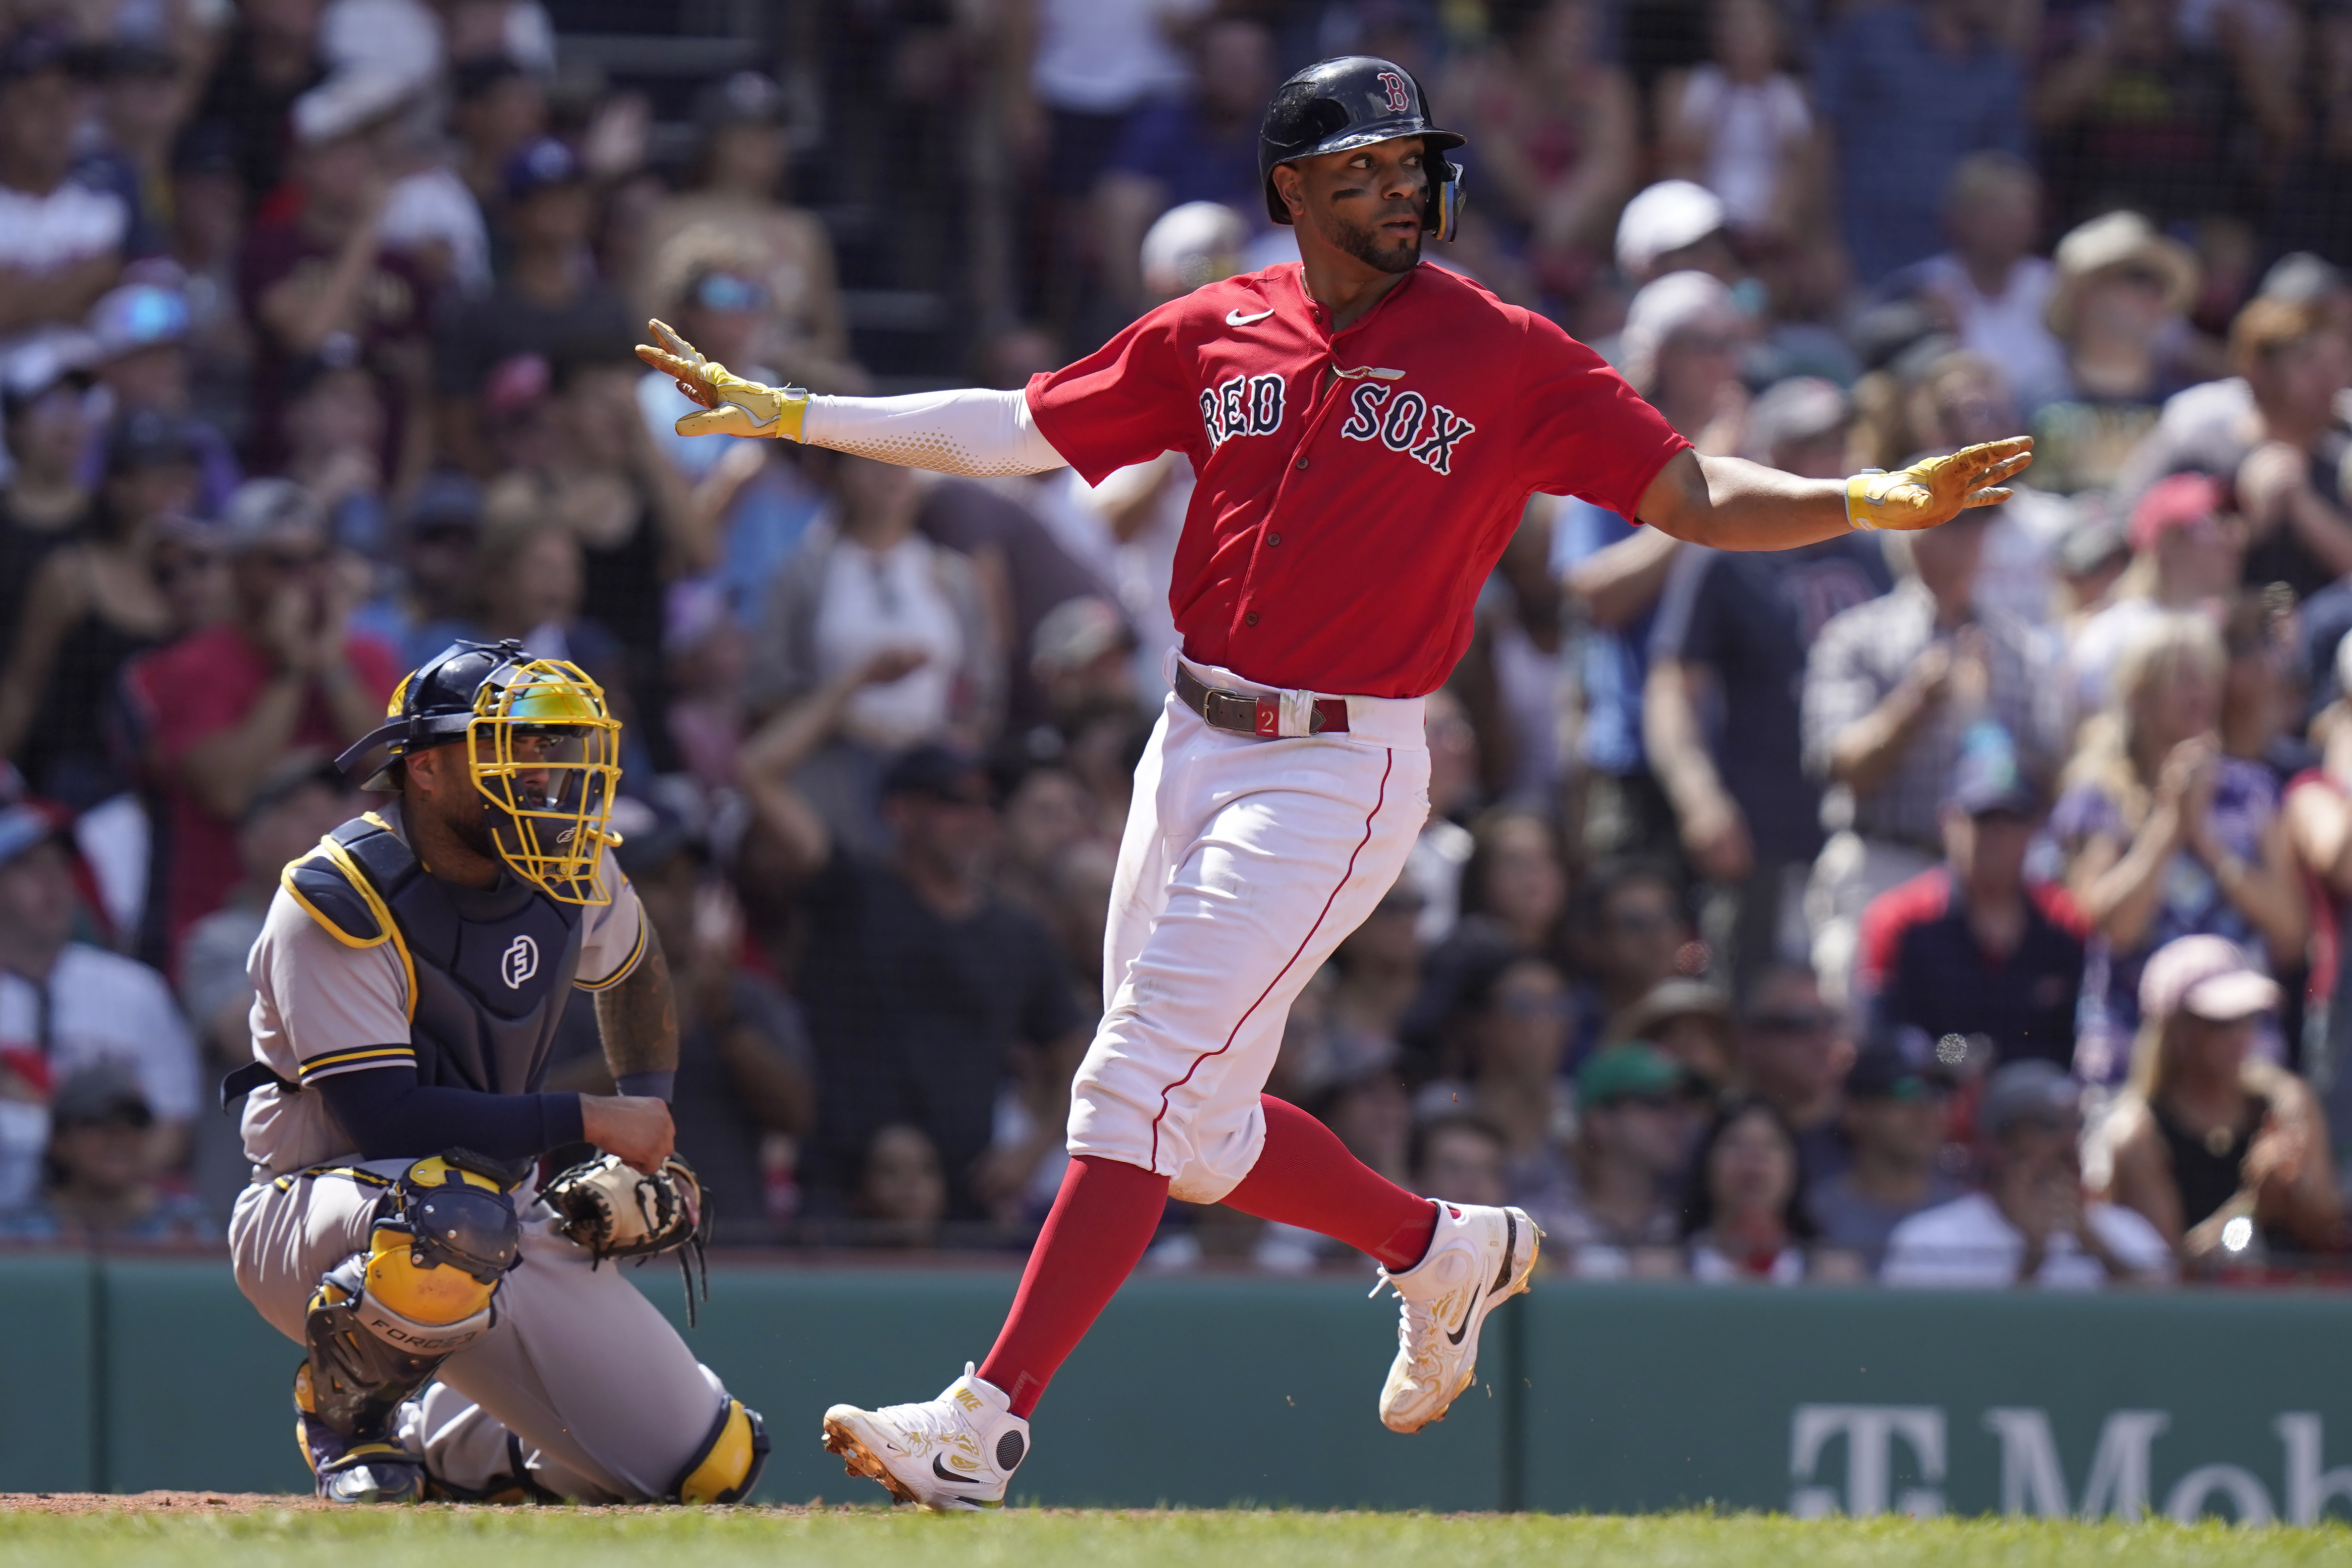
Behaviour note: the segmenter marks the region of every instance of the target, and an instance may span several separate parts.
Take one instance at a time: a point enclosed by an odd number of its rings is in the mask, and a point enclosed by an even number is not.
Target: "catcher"
[[[769,1448],[760,1417],[730,1394],[622,1273],[599,1262],[698,1246],[703,1195],[674,1147],[667,1103],[678,1048],[670,983],[656,937],[609,850],[619,730],[597,685],[570,664],[535,659],[513,643],[457,643],[400,684],[384,724],[341,758],[347,770],[382,751],[366,784],[397,800],[342,825],[286,869],[252,955],[254,1061],[223,1083],[224,1105],[243,1096],[242,1136],[257,1173],[236,1205],[229,1232],[238,1285],[269,1322],[308,1350],[293,1383],[300,1443],[322,1500],[348,1503],[421,1500],[735,1502],[751,1490]],[[615,1096],[538,1092],[568,993],[592,990]],[[537,1156],[584,1140],[605,1154],[539,1186]]]

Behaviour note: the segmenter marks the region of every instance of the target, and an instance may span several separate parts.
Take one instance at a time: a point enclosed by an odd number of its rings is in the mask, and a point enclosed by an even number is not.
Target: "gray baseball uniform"
[[[584,1501],[636,1501],[666,1497],[705,1445],[726,1396],[721,1385],[618,1268],[592,1269],[590,1254],[559,1235],[532,1183],[515,1195],[523,1223],[522,1262],[499,1285],[496,1323],[483,1338],[444,1361],[400,1436],[436,1479],[480,1493],[524,1479],[543,1490]],[[249,1095],[241,1127],[256,1178],[236,1201],[228,1233],[239,1287],[273,1326],[302,1344],[306,1307],[326,1271],[369,1245],[380,1194],[412,1161],[362,1162],[320,1093],[266,1086]],[[408,975],[391,944],[361,949],[336,940],[281,887],[247,962],[256,994],[251,1015],[256,1056],[290,1084],[382,1065],[365,1049],[410,1040]],[[608,849],[602,873],[613,902],[584,910],[578,986],[597,989],[625,978],[644,950],[645,915]]]

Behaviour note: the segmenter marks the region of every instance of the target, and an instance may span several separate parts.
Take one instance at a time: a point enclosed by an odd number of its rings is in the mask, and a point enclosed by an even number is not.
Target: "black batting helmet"
[[[1462,169],[1440,154],[1466,141],[1466,137],[1431,125],[1423,92],[1412,75],[1396,63],[1373,57],[1352,56],[1329,58],[1298,71],[1280,86],[1270,102],[1260,131],[1260,165],[1268,213],[1274,222],[1287,225],[1292,221],[1270,175],[1276,165],[1304,158],[1406,137],[1421,137],[1428,158],[1429,192],[1423,227],[1443,240],[1454,236],[1462,194]]]

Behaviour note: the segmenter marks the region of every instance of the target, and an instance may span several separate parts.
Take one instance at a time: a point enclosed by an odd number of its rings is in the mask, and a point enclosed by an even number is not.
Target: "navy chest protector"
[[[310,855],[288,867],[280,883],[339,943],[357,948],[393,945],[409,981],[410,1037],[420,1085],[501,1093],[538,1092],[581,959],[583,908],[552,899],[509,876],[488,891],[455,886],[427,873],[408,845],[373,812],[336,828]]]

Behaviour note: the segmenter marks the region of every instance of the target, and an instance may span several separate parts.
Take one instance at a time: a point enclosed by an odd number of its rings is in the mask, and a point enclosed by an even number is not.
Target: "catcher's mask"
[[[337,758],[347,774],[379,747],[383,759],[365,779],[363,789],[396,789],[401,758],[453,743],[465,745],[470,780],[483,798],[492,841],[508,871],[561,902],[595,905],[612,898],[599,873],[602,850],[622,841],[607,825],[618,786],[620,723],[611,716],[601,687],[575,665],[564,661],[535,659],[518,643],[457,642],[399,684],[387,708],[387,721]]]

